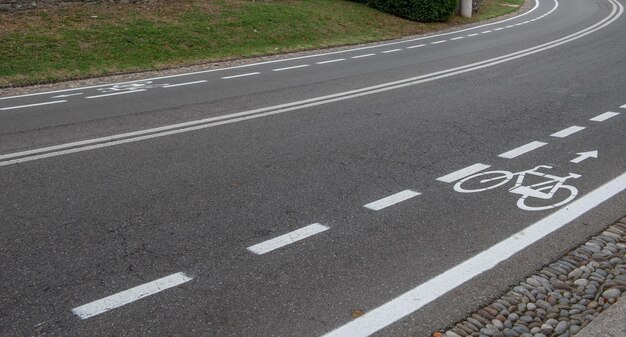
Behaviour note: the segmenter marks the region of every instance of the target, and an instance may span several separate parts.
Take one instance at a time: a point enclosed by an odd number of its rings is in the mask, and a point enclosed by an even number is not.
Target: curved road
[[[623,3],[617,0],[541,0],[527,13],[507,20],[442,34],[329,53],[140,81],[0,98],[0,290],[0,335],[5,336],[424,336],[464,318],[467,313],[494,298],[514,283],[626,214],[626,47]]]

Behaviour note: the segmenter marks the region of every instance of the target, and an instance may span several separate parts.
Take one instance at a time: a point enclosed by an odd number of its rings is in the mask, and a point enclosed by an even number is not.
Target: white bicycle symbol
[[[539,211],[559,207],[573,200],[578,195],[578,190],[573,186],[563,184],[568,179],[582,177],[579,174],[571,173],[568,176],[560,177],[537,171],[543,168],[552,169],[552,166],[544,165],[539,165],[533,169],[514,173],[508,171],[500,170],[490,171],[476,174],[465,178],[457,182],[454,186],[454,190],[461,193],[474,193],[496,188],[503,185],[512,180],[514,176],[517,176],[514,186],[508,190],[509,192],[522,195],[517,201],[517,205],[520,209],[530,211]],[[531,205],[531,199],[536,198],[542,200],[551,200],[560,189],[565,193],[559,193],[559,197],[564,199],[548,205]],[[526,186],[522,185],[526,175],[531,175],[546,178],[548,180]]]
[[[139,82],[119,84],[114,85],[110,87],[97,89],[104,93],[124,91],[129,91],[144,90],[152,88],[162,87],[168,84],[156,84],[151,81],[142,81],[144,82]]]

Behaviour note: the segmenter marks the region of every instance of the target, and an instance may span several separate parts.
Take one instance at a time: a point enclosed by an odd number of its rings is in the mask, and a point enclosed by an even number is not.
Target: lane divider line
[[[280,236],[254,245],[247,248],[250,252],[259,255],[261,255],[283,247],[314,235],[325,231],[330,228],[326,226],[318,223],[315,223],[291,232]]]
[[[417,44],[419,45],[408,46],[407,49],[409,49],[420,48],[426,46],[426,44]]]
[[[590,119],[590,121],[601,122],[605,121],[616,116],[620,114],[621,113],[615,112],[606,112],[602,114],[601,114]]]
[[[415,191],[409,190],[405,190],[395,194],[367,204],[362,206],[371,210],[378,211],[391,206],[410,199],[420,195],[421,193]]]
[[[24,105],[16,106],[12,106],[8,107],[0,108],[1,111],[9,110],[26,108],[31,107],[47,105],[63,103],[67,102],[67,100],[56,100],[58,101],[53,101],[38,103]]]
[[[336,59],[324,61],[316,62],[316,64],[320,65],[325,64],[339,62],[347,60],[344,58],[338,58],[340,59]]]
[[[249,72],[251,73],[247,73],[236,75],[222,77],[222,79],[232,79],[236,78],[252,76],[260,74],[260,72]]]
[[[524,154],[530,152],[543,146],[547,145],[547,143],[538,141],[534,141],[529,143],[501,154],[500,153],[499,157],[507,159],[512,159]]]
[[[82,91],[81,93],[66,94],[62,95],[53,96],[52,98],[65,98],[74,96],[83,95]]]
[[[272,71],[277,72],[288,70],[296,69],[300,68],[309,67],[309,65],[307,64],[301,64],[303,65],[289,66],[291,67],[277,68],[272,70]]]
[[[491,31],[493,30],[489,30],[481,32],[481,34],[485,34],[493,32]]]
[[[357,59],[361,58],[368,57],[376,55],[375,53],[368,53],[370,54],[366,54],[354,56],[350,57],[353,59]]]
[[[91,99],[105,97],[121,95],[137,93],[146,91],[146,89],[136,89],[138,90],[127,91],[117,92],[105,94],[90,96],[84,97],[87,99]]]
[[[482,171],[492,166],[484,164],[478,163],[467,167],[448,174],[444,176],[440,177],[435,180],[446,183],[451,183],[459,180],[474,174]]]
[[[565,226],[607,200],[626,190],[626,172],[561,209],[538,221],[519,232],[499,242],[486,250],[433,278],[391,300],[338,328],[324,335],[323,337],[346,337],[369,336],[414,312],[465,283],[489,270],[557,230]]]
[[[466,37],[462,36],[458,36],[460,37],[455,37],[450,39],[451,41],[463,39]]]
[[[448,41],[446,40],[438,40],[440,41],[431,42],[432,46],[433,45],[444,43]]]
[[[391,49],[393,50],[388,50],[380,52],[383,54],[391,53],[403,50],[401,49]]]
[[[468,34],[467,37],[472,37],[480,35],[477,33],[472,33],[474,34]]]
[[[169,88],[183,86],[191,85],[196,84],[205,83],[209,81],[205,80],[198,80],[200,81],[195,81],[182,83],[172,84],[161,86],[164,88]]]
[[[625,105],[623,105],[619,108],[626,109],[626,103]]]
[[[572,126],[570,127],[562,130],[552,134],[551,137],[562,138],[564,138],[576,133],[585,129],[585,127],[577,126]]]
[[[101,299],[86,304],[72,309],[72,313],[82,319],[86,319],[125,305],[146,297],[187,282],[192,280],[192,278],[181,272],[156,280]]]

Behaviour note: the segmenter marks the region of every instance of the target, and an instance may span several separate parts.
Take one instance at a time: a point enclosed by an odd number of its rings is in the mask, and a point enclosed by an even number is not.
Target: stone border
[[[574,336],[618,300],[626,291],[626,216],[598,235],[593,237],[585,243],[526,279],[497,300],[472,314],[465,319],[446,330],[432,333],[432,337],[565,337]]]

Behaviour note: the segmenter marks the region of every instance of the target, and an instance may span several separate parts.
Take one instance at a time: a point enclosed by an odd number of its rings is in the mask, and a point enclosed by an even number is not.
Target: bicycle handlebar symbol
[[[573,186],[564,184],[565,180],[578,178],[582,175],[571,173],[564,177],[555,176],[547,173],[539,172],[539,169],[552,169],[552,166],[544,165],[540,165],[532,169],[515,173],[503,170],[498,170],[479,173],[465,178],[457,182],[454,186],[454,190],[461,193],[474,193],[481,192],[501,186],[512,180],[514,176],[517,176],[514,186],[508,192],[521,195],[516,204],[520,209],[530,211],[539,211],[558,207],[568,203],[574,199],[578,194],[578,190]],[[535,199],[546,200],[551,200],[560,189],[566,193],[564,199],[548,205],[531,205],[531,200]],[[523,185],[524,180],[527,175],[531,175],[545,178],[548,180],[530,185]],[[558,193],[561,198],[563,193]]]

